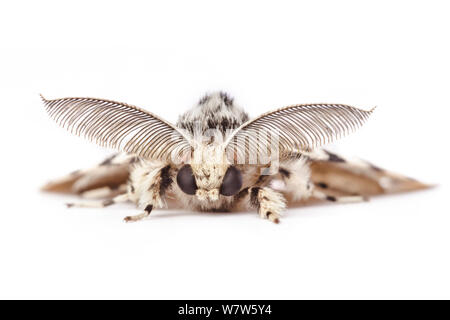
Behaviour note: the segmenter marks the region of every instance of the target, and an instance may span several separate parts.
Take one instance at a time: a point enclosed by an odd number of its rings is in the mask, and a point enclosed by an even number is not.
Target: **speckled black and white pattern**
[[[197,130],[204,132],[209,129],[217,129],[224,133],[228,130],[235,129],[250,119],[249,118],[248,114],[240,107],[234,103],[234,99],[224,92],[217,92],[205,95],[205,96],[199,100],[198,104],[180,116],[176,125],[180,128],[187,130],[192,134]]]

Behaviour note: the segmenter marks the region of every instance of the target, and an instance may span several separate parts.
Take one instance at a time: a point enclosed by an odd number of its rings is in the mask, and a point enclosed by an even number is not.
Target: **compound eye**
[[[195,195],[197,189],[196,181],[192,171],[192,169],[190,165],[185,165],[178,171],[177,178],[177,183],[181,190],[185,193],[191,195]]]
[[[224,195],[225,196],[232,196],[238,193],[240,190],[242,186],[242,176],[240,170],[233,166],[230,166],[227,170],[222,182],[222,184],[220,188],[220,194]]]

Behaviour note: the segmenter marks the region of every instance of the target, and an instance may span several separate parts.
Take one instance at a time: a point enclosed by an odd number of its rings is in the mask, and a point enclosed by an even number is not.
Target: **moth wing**
[[[339,194],[359,194],[364,196],[368,196],[406,192],[430,188],[431,186],[418,181],[412,178],[383,169],[363,160],[355,159],[348,159],[340,155],[325,150],[321,150],[313,154],[309,154],[311,173],[311,180],[318,186],[324,186],[328,189],[336,191]]]
[[[116,154],[106,159],[99,164],[91,168],[74,171],[68,175],[51,181],[44,185],[40,190],[48,192],[67,193],[79,194],[98,189],[107,188],[114,191],[114,190],[121,191],[120,188],[124,186],[128,179],[131,167],[139,158],[128,154],[123,153],[119,154]]]

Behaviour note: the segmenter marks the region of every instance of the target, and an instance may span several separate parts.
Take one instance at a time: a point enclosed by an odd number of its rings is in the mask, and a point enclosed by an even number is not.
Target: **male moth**
[[[43,187],[47,191],[76,193],[91,200],[68,204],[68,206],[103,207],[119,202],[132,201],[142,210],[140,214],[125,217],[125,221],[136,221],[149,216],[153,209],[166,207],[169,199],[181,206],[195,210],[211,212],[227,212],[247,207],[256,209],[261,217],[277,223],[287,203],[314,199],[345,203],[362,201],[373,195],[422,189],[428,186],[413,179],[389,172],[362,160],[352,161],[320,147],[356,129],[369,117],[373,110],[367,111],[341,104],[303,104],[284,107],[250,120],[246,112],[238,106],[230,96],[222,92],[216,92],[205,96],[191,109],[180,116],[176,126],[151,113],[128,104],[93,98],[69,98],[49,100],[42,97],[47,112],[61,126],[102,146],[112,148],[120,152],[92,168],[76,171]]]

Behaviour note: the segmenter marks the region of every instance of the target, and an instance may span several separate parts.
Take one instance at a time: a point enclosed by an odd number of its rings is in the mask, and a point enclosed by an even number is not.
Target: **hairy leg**
[[[83,201],[75,203],[65,203],[68,208],[76,207],[93,208],[101,208],[106,207],[112,205],[116,203],[125,202],[129,200],[128,194],[125,193],[117,196],[111,199],[102,200],[88,201]]]
[[[143,219],[149,216],[153,208],[153,205],[150,204],[145,207],[144,212],[137,215],[130,216],[126,216],[124,219],[125,222],[135,222]]]
[[[241,191],[238,196],[240,199],[245,198],[250,206],[257,209],[259,214],[261,218],[270,220],[275,223],[279,223],[280,219],[281,212],[286,208],[286,202],[282,194],[274,190],[269,187],[262,187],[254,186],[256,187],[247,188]]]
[[[332,202],[345,203],[355,203],[359,202],[368,201],[368,197],[363,196],[359,195],[347,196],[338,196],[330,195],[329,193],[321,191],[320,191],[316,189],[314,191],[313,189],[312,197],[320,200],[324,200]]]
[[[127,192],[127,188],[126,184],[123,184],[116,188],[112,188],[108,186],[98,188],[86,191],[81,193],[80,196],[85,199],[97,199],[108,198],[112,198],[118,195],[123,194]]]
[[[149,162],[137,167],[131,172],[129,185],[128,188],[128,193],[130,200],[136,203],[141,208],[143,208],[143,212],[137,215],[124,217],[124,222],[133,222],[141,220],[149,216],[151,212],[154,208],[160,208],[165,206],[166,193],[171,186],[173,182],[174,169],[169,164],[158,162]]]

